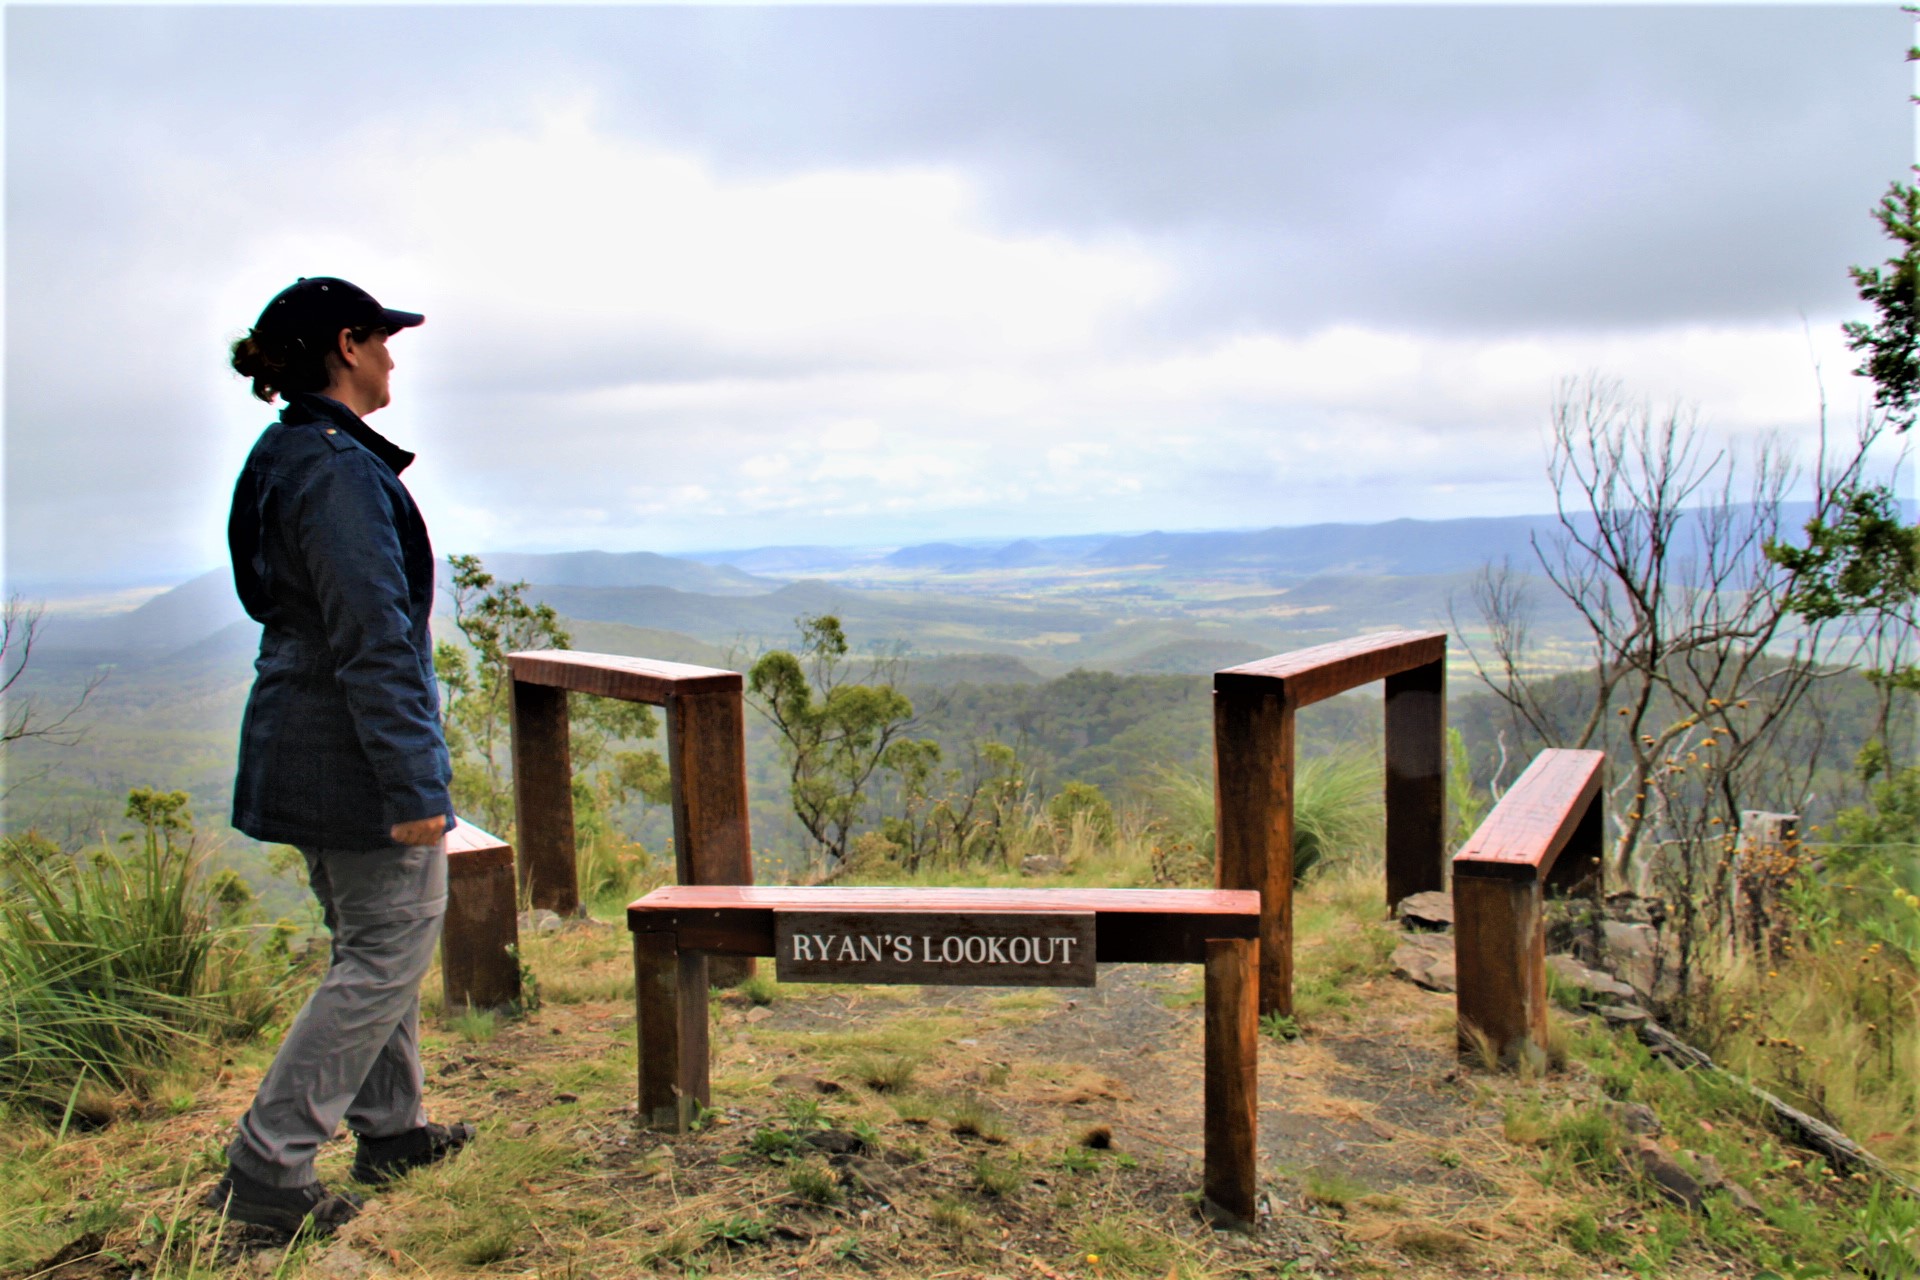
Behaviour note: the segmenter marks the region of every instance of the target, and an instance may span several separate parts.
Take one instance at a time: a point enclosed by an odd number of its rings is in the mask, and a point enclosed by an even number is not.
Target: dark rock
[[[27,1274],[37,1277],[79,1272],[79,1267],[72,1265],[91,1258],[104,1248],[104,1232],[87,1232],[76,1238],[49,1257],[29,1268]]]
[[[1681,1167],[1652,1137],[1641,1137],[1622,1152],[1627,1161],[1652,1181],[1662,1194],[1675,1204],[1697,1212],[1702,1206],[1704,1194],[1700,1181]]]
[[[799,1073],[785,1073],[775,1077],[772,1082],[775,1087],[801,1092],[810,1092],[828,1095],[843,1092],[844,1086],[833,1081]]]
[[[1439,992],[1453,992],[1456,988],[1456,969],[1452,936],[1438,934],[1403,934],[1392,958],[1394,975],[1427,989]]]
[[[866,1151],[866,1142],[851,1132],[834,1129],[826,1129],[807,1133],[800,1136],[799,1143],[814,1150],[832,1154],[858,1154]]]
[[[1395,906],[1395,916],[1405,928],[1418,931],[1437,931],[1450,929],[1454,922],[1453,898],[1449,892],[1429,891],[1409,895]]]

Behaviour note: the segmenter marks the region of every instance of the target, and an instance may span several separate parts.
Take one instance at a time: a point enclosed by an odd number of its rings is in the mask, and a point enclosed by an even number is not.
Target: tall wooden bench
[[[1216,672],[1214,680],[1216,786],[1216,883],[1223,889],[1258,890],[1262,895],[1260,1012],[1292,1014],[1294,837],[1295,715],[1300,708],[1377,680],[1385,683],[1386,900],[1389,907],[1411,894],[1445,887],[1445,634],[1396,630],[1309,648]]]
[[[1600,873],[1604,836],[1604,752],[1554,749],[1541,752],[1453,858],[1458,1030],[1461,1051],[1474,1052],[1476,1036],[1484,1037],[1504,1064],[1543,1055],[1547,1041],[1544,895],[1548,888],[1567,889]]]
[[[570,916],[580,910],[572,804],[568,693],[577,692],[661,706],[666,724],[677,881],[682,884],[747,885],[753,881],[746,774],[743,678],[738,672],[661,661],[568,650],[542,650],[508,655],[512,679],[512,752],[522,888],[532,905]],[[722,985],[736,983],[752,973],[752,960],[717,965],[713,978]]]
[[[447,834],[448,902],[441,943],[444,1007],[449,1014],[465,1009],[494,1009],[514,1003],[520,998],[514,852],[507,843],[463,819]]]
[[[667,886],[630,905],[627,919],[634,936],[639,1062],[639,1119],[642,1126],[684,1133],[709,1098],[708,957],[775,957],[782,980],[915,983],[930,985],[1092,985],[1094,962],[1197,963],[1205,965],[1205,1206],[1215,1222],[1238,1227],[1254,1221],[1256,1195],[1258,894],[1212,890],[945,889]]]

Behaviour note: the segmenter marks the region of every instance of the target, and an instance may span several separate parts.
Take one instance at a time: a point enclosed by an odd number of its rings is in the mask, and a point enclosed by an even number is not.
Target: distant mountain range
[[[1484,561],[1506,557],[1530,566],[1532,540],[1557,528],[1549,516],[1277,527],[1263,530],[1119,534],[935,542],[895,548],[769,547],[674,557],[647,552],[491,553],[481,559],[498,579],[531,583],[531,594],[573,621],[654,637],[646,644],[750,649],[788,639],[801,614],[837,612],[858,643],[899,642],[918,654],[1000,654],[1044,672],[1079,664],[1117,670],[1204,670],[1287,643],[1308,643],[1353,629],[1384,625],[1443,626],[1447,600]],[[254,629],[235,599],[229,573],[223,569],[199,576],[126,612],[105,617],[49,616],[42,641],[50,650],[152,657],[208,642],[222,652],[245,648]]]

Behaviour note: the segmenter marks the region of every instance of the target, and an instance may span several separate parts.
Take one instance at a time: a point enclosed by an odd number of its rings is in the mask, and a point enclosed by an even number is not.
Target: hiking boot
[[[448,1125],[431,1123],[384,1139],[360,1136],[351,1175],[356,1182],[370,1186],[382,1186],[414,1169],[440,1162],[454,1155],[476,1136],[476,1128],[467,1122]]]
[[[202,1204],[232,1221],[270,1229],[292,1237],[310,1219],[315,1235],[328,1235],[357,1214],[363,1202],[355,1195],[330,1192],[317,1181],[301,1187],[279,1188],[261,1182],[232,1165],[224,1176],[203,1198]]]

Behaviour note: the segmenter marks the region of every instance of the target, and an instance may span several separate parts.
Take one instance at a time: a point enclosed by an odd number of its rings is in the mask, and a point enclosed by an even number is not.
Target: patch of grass
[[[978,1096],[969,1094],[951,1100],[945,1108],[945,1118],[952,1132],[960,1136],[974,1136],[993,1143],[1005,1142],[1007,1136],[1005,1126],[998,1116],[988,1109]]]
[[[801,1096],[791,1096],[783,1100],[782,1111],[788,1126],[794,1129],[817,1129],[825,1126],[825,1116],[821,1101],[817,1098]]]
[[[919,1092],[909,1092],[904,1094],[889,1096],[888,1101],[899,1119],[911,1125],[925,1125],[939,1114],[937,1100]]]
[[[1469,1237],[1436,1227],[1409,1224],[1396,1229],[1392,1237],[1395,1248],[1410,1257],[1426,1261],[1460,1264],[1468,1260],[1476,1253],[1476,1246]]]
[[[879,1094],[899,1094],[907,1091],[912,1084],[919,1065],[916,1058],[904,1054],[878,1053],[860,1055],[849,1062],[849,1068],[855,1078]]]
[[[1140,1222],[1119,1216],[1106,1216],[1085,1225],[1074,1234],[1075,1248],[1088,1260],[1087,1265],[1109,1274],[1165,1276],[1172,1268],[1178,1255],[1178,1248],[1172,1239]]]
[[[276,1017],[294,973],[287,948],[291,925],[257,948],[242,923],[251,909],[252,892],[230,871],[203,878],[185,793],[141,789],[128,795],[126,815],[143,829],[116,845],[70,854],[31,834],[0,839],[0,1080],[0,1102],[29,1103],[58,1125],[78,1084],[142,1094],[154,1079],[193,1057],[208,1040],[245,1040]]]
[[[770,1226],[765,1218],[758,1215],[741,1213],[706,1219],[699,1224],[698,1233],[704,1240],[704,1247],[716,1245],[729,1248],[741,1248],[765,1243],[770,1234]]]
[[[1204,1003],[1204,970],[1190,974],[1184,980],[1163,985],[1158,1001],[1166,1008],[1177,1010],[1189,1008]]]
[[[780,1129],[760,1128],[754,1131],[749,1140],[749,1149],[756,1154],[777,1162],[785,1162],[797,1148],[797,1141],[791,1133]]]
[[[1503,1134],[1507,1141],[1516,1145],[1529,1146],[1545,1145],[1553,1134],[1553,1126],[1537,1096],[1509,1101],[1503,1110],[1502,1126]]]
[[[1010,1195],[1026,1181],[1018,1157],[1003,1159],[983,1154],[973,1161],[969,1170],[970,1181],[975,1189],[985,1195],[1001,1197]]]
[[[1566,1167],[1591,1175],[1612,1167],[1619,1142],[1618,1128],[1612,1117],[1601,1107],[1582,1107],[1561,1118],[1552,1128],[1551,1145],[1556,1158]]]
[[[998,1013],[1010,1013],[1028,1011],[1048,1011],[1058,1007],[1061,998],[1051,990],[1037,989],[1018,991],[992,996],[986,1002],[988,1008]]]
[[[757,1006],[770,1006],[781,996],[781,984],[763,968],[756,971],[752,976],[734,988],[751,1003]]]
[[[437,1261],[465,1266],[482,1266],[508,1256],[533,1233],[533,1220],[558,1213],[558,1204],[549,1206],[527,1191],[562,1170],[576,1166],[586,1158],[582,1149],[540,1135],[511,1140],[498,1131],[483,1133],[478,1152],[412,1173],[392,1197],[406,1208],[396,1216],[390,1243],[421,1262]]]
[[[1059,1166],[1071,1173],[1082,1173],[1091,1171],[1100,1167],[1101,1158],[1098,1153],[1083,1146],[1073,1145],[1065,1148],[1058,1159]]]
[[[493,1010],[477,1010],[469,1006],[449,1020],[449,1027],[466,1042],[476,1044],[492,1040],[498,1031],[498,1019]]]
[[[1269,1037],[1284,1042],[1290,1042],[1298,1039],[1303,1032],[1297,1017],[1273,1011],[1261,1016],[1260,1021],[1260,1033]]]
[[[1344,1210],[1370,1193],[1370,1188],[1339,1171],[1317,1167],[1306,1171],[1303,1180],[1305,1193],[1310,1200],[1329,1207]]]
[[[810,1203],[825,1206],[839,1203],[843,1196],[838,1176],[824,1161],[812,1159],[797,1164],[789,1169],[787,1177],[788,1190],[794,1195]]]
[[[973,1236],[982,1228],[982,1217],[964,1202],[950,1198],[943,1198],[934,1202],[929,1215],[930,1221],[935,1228],[946,1235],[964,1240]]]

